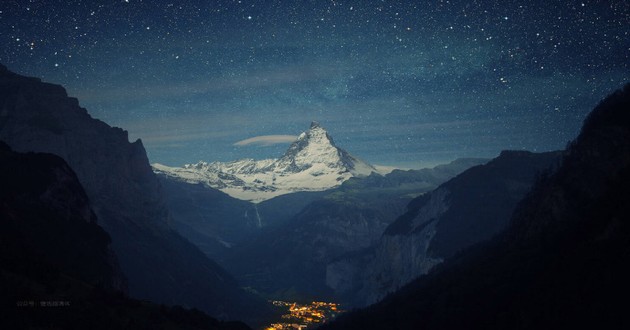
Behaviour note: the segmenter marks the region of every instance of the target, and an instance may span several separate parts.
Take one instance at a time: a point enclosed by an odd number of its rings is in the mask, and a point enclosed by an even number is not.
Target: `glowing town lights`
[[[281,316],[282,321],[279,323],[274,323],[265,329],[268,330],[307,329],[314,328],[332,319],[341,313],[339,309],[339,305],[335,303],[323,302],[318,302],[314,301],[307,304],[302,304],[294,302],[276,301],[270,301],[274,306],[284,308],[289,312]]]

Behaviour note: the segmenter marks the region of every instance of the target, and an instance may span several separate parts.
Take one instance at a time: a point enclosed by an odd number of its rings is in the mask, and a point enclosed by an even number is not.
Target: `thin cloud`
[[[206,78],[200,80],[166,84],[160,83],[144,83],[140,86],[129,84],[96,91],[92,88],[79,87],[75,90],[71,90],[70,94],[84,102],[141,101],[149,99],[163,99],[183,97],[197,94],[214,93],[232,93],[239,92],[245,89],[254,89],[271,88],[281,86],[292,86],[304,83],[348,75],[351,69],[322,64],[320,65],[296,65],[275,69],[260,70],[255,72],[234,76],[218,76]]]
[[[259,136],[250,138],[234,143],[234,146],[245,146],[250,145],[269,146],[277,144],[283,144],[292,142],[296,140],[298,136],[288,135],[268,135],[264,136]]]

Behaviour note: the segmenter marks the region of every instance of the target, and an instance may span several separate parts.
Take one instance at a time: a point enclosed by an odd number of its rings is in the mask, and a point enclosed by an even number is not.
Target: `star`
[[[232,143],[257,135],[296,135],[312,120],[320,120],[345,148],[372,163],[435,163],[461,157],[493,157],[505,148],[551,150],[563,148],[579,129],[583,118],[600,99],[630,80],[629,40],[626,26],[627,12],[622,5],[590,1],[571,2],[550,0],[536,8],[481,0],[470,6],[451,1],[429,2],[422,6],[401,2],[365,1],[358,5],[340,2],[316,1],[301,5],[283,1],[271,6],[262,6],[257,2],[220,0],[212,2],[159,0],[136,2],[127,0],[104,2],[95,7],[40,1],[22,5],[9,1],[0,1],[0,59],[12,70],[65,86],[93,116],[129,131],[130,139],[142,138],[151,161],[174,165],[200,160],[231,160],[248,157],[275,158],[282,148],[234,149]],[[537,125],[542,115],[545,119],[545,129]]]

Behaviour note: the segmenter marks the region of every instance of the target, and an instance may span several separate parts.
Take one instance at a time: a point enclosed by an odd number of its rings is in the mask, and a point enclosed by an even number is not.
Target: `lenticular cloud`
[[[250,138],[234,143],[235,146],[260,145],[258,146],[269,146],[277,144],[291,143],[297,139],[297,136],[289,135],[267,135],[265,136],[258,136]]]

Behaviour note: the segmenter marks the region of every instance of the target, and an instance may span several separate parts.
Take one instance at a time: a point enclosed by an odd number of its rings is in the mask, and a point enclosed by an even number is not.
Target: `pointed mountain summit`
[[[282,171],[300,172],[321,164],[330,169],[339,170],[339,172],[349,172],[355,176],[369,175],[371,172],[376,171],[372,166],[354,157],[344,150],[336,146],[332,138],[324,128],[322,128],[318,122],[313,121],[308,131],[302,133],[295,142],[294,141],[285,154],[278,161],[275,168]]]
[[[258,160],[248,159],[224,163],[220,162],[188,164],[182,168],[170,167],[159,164],[153,164],[153,168],[156,173],[177,180],[192,183],[201,183],[207,186],[218,189],[236,198],[256,202],[260,202],[280,195],[302,191],[321,191],[336,187],[351,177],[365,176],[378,171],[372,166],[351,155],[346,151],[336,146],[332,138],[320,124],[314,121],[311,125],[309,130],[302,133],[291,145],[282,157],[275,159]]]

